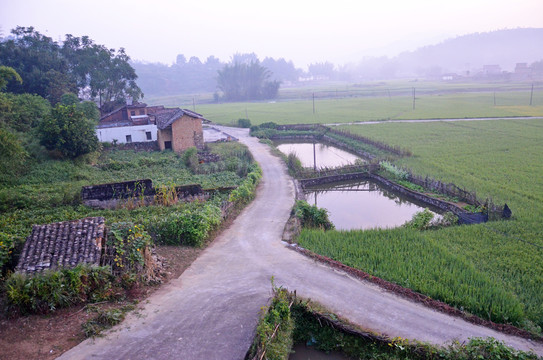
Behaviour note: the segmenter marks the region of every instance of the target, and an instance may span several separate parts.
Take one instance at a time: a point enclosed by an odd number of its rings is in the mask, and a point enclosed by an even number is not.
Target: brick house
[[[195,147],[201,150],[204,146],[204,142],[202,124],[203,121],[208,121],[202,115],[186,109],[169,109],[170,111],[161,113],[156,115],[156,121],[158,132],[157,136],[158,144],[160,150],[170,149],[176,152],[181,152],[191,147]]]
[[[172,108],[166,108],[162,106],[148,106],[143,103],[137,103],[119,108],[103,116],[96,128],[96,134],[100,142],[130,143],[157,142],[160,150],[171,149],[177,152],[181,152],[190,147],[194,146],[200,149],[204,147],[202,121],[209,122],[201,115],[186,109]]]

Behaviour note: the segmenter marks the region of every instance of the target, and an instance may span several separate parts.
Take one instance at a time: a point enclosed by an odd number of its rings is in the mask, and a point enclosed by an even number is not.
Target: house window
[[[136,114],[136,112],[135,111],[131,111],[131,116],[135,116]]]
[[[150,132],[146,132],[146,136],[147,140],[152,140],[152,133]]]
[[[131,135],[126,135],[126,141],[127,143],[131,143],[132,142],[132,138]]]
[[[141,115],[145,115],[145,111],[146,110],[142,109],[140,110],[139,111],[140,116]]]
[[[170,150],[172,149],[172,145],[171,141],[165,141],[164,143],[165,149],[170,149]]]

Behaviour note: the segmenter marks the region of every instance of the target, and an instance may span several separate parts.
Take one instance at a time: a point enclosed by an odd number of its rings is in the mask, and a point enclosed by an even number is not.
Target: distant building
[[[100,142],[125,143],[157,142],[160,149],[171,149],[177,152],[181,152],[190,147],[204,148],[202,122],[209,122],[202,115],[186,109],[172,108],[166,108],[162,106],[147,106],[144,102],[121,107],[102,117],[96,129],[97,136]]]
[[[502,71],[500,65],[484,65],[483,67],[483,71],[484,75],[500,75]]]

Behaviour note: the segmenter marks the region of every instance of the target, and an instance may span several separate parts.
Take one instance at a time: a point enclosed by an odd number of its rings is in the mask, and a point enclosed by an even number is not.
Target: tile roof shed
[[[34,225],[31,234],[26,240],[15,272],[31,274],[40,273],[48,269],[71,268],[83,263],[93,265],[100,265],[101,256],[105,241],[105,219],[101,217],[91,217],[77,220],[60,222],[44,225]]]

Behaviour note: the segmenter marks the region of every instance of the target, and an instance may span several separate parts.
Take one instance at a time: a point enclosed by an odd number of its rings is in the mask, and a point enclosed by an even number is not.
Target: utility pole
[[[315,95],[313,91],[312,95],[313,103],[313,114],[315,114]]]
[[[532,83],[531,89],[530,102],[530,106],[532,106],[533,94],[534,84]]]
[[[193,97],[192,101],[193,99],[193,110],[195,113],[195,98]]]
[[[316,171],[317,170],[316,165],[316,157],[315,140],[313,140],[313,150],[314,166],[314,171]]]
[[[415,110],[416,106],[416,91],[414,86],[412,90],[413,94],[413,110]]]
[[[494,99],[494,106],[496,106],[496,94],[494,91],[493,95]]]

